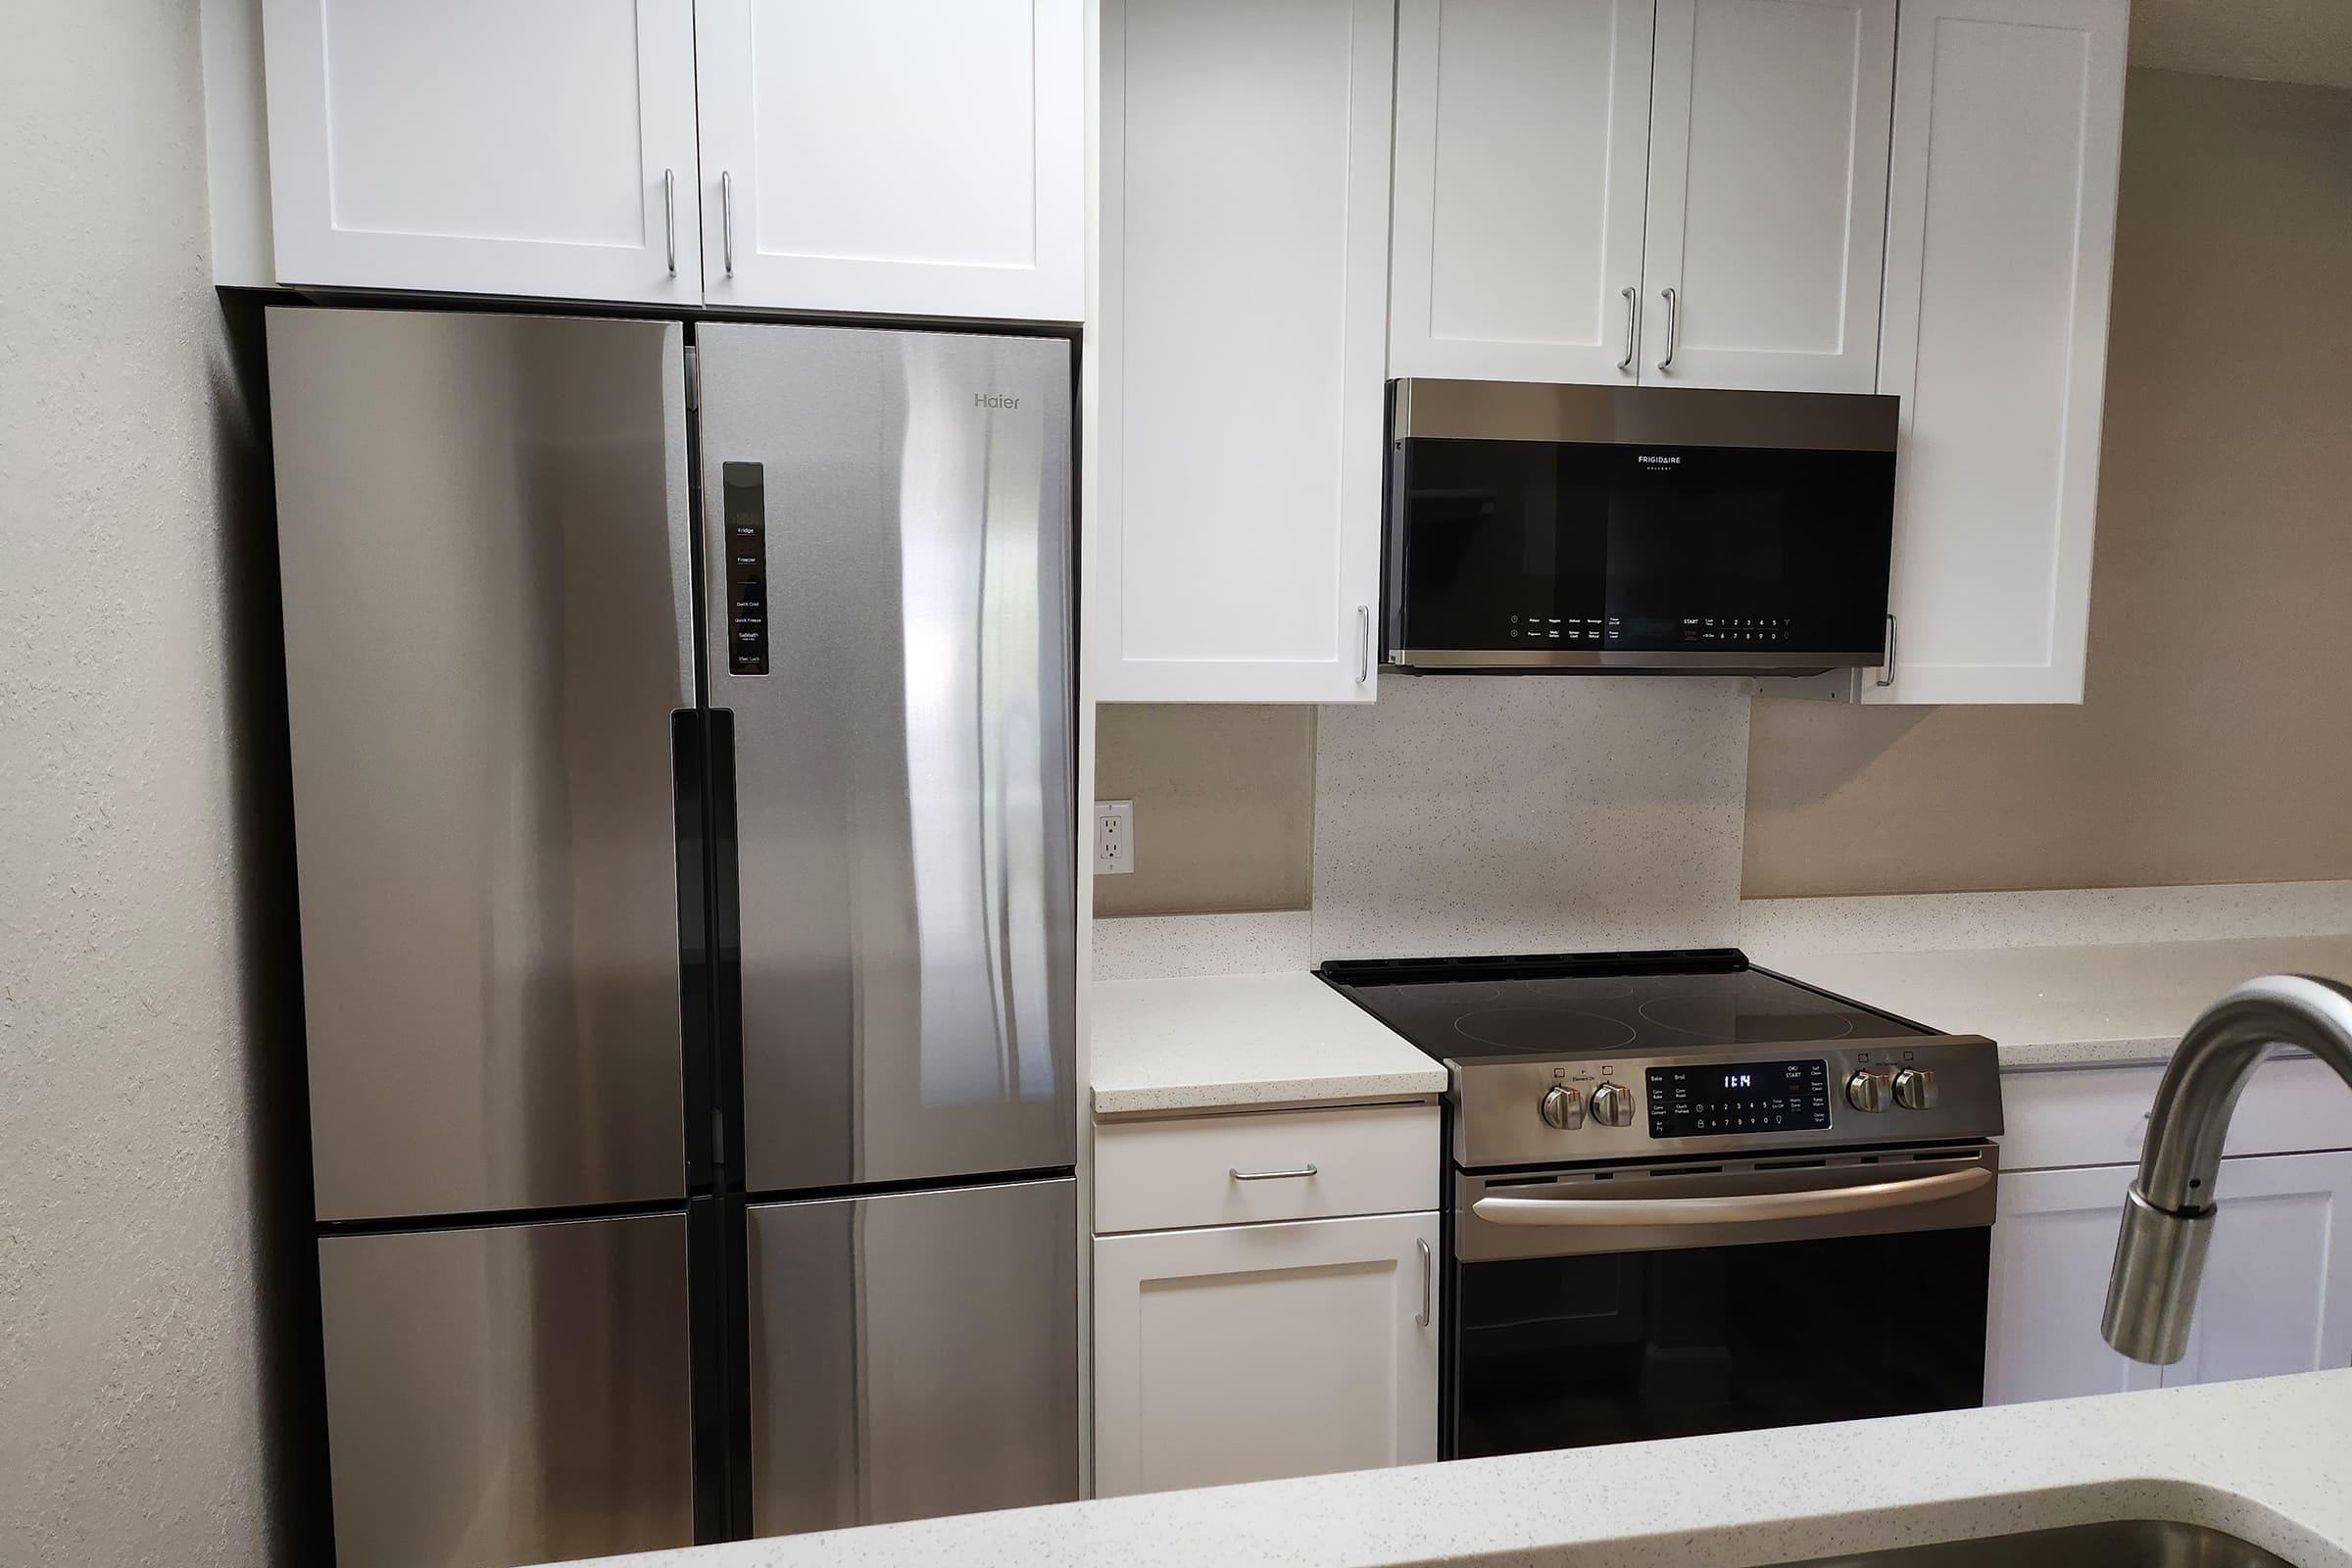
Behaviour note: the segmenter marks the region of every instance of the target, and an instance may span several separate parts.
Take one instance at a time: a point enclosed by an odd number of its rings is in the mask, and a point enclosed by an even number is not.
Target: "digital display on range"
[[[1647,1068],[1646,1082],[1650,1136],[1658,1138],[1824,1129],[1831,1124],[1826,1059],[1812,1059]]]

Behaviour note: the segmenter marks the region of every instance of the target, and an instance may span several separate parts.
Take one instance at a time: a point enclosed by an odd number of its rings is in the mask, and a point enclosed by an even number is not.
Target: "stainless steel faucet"
[[[2274,976],[2245,983],[2207,1008],[2185,1033],[2159,1086],[2137,1176],[2128,1194],[2102,1321],[2102,1335],[2117,1351],[2144,1363],[2171,1364],[2182,1358],[2217,1207],[2215,1191],[2227,1132],[2237,1099],[2254,1068],[2277,1046],[2300,1047],[2326,1062],[2352,1086],[2352,987],[2314,977]]]

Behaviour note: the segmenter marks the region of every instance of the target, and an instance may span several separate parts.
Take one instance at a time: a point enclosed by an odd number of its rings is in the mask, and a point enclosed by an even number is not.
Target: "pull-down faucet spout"
[[[2127,1196],[2102,1322],[2102,1335],[2115,1349],[2138,1361],[2170,1365],[2182,1357],[2218,1204],[2215,1190],[2230,1119],[2250,1074],[2276,1046],[2299,1047],[2326,1062],[2352,1086],[2352,987],[2314,977],[2272,976],[2243,984],[2207,1008],[2185,1033],[2158,1088],[2137,1176]]]

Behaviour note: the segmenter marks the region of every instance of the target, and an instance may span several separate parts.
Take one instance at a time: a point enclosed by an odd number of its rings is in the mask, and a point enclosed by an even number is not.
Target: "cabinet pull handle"
[[[664,171],[665,232],[668,274],[674,277],[677,271],[675,238],[675,201],[676,183],[674,169]]]
[[[1638,328],[1639,293],[1637,289],[1629,287],[1621,291],[1627,305],[1626,343],[1625,355],[1616,367],[1622,371],[1631,371],[1638,352]]]
[[[732,216],[731,211],[731,172],[722,171],[720,184],[722,227],[722,262],[725,275],[731,276],[733,272]]]
[[[1675,358],[1679,335],[1679,297],[1677,289],[1669,287],[1660,291],[1668,309],[1667,339],[1666,354],[1657,367],[1660,371],[1669,370]]]
[[[1415,1326],[1425,1329],[1430,1326],[1432,1315],[1432,1287],[1433,1259],[1432,1250],[1426,1240],[1417,1239],[1416,1244],[1421,1265],[1421,1304]]]
[[[1318,1174],[1318,1166],[1311,1162],[1294,1169],[1283,1169],[1266,1171],[1245,1172],[1229,1167],[1229,1174],[1232,1180],[1239,1182],[1311,1178]]]
[[[1368,606],[1358,606],[1359,631],[1359,662],[1358,684],[1363,684],[1371,680],[1371,619]]]
[[[1877,687],[1886,688],[1891,685],[1896,653],[1897,617],[1891,611],[1886,617],[1886,649],[1884,662],[1875,683]]]

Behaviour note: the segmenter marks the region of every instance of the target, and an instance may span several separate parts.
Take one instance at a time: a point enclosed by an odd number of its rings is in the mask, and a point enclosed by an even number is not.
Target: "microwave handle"
[[[1897,616],[1890,611],[1886,617],[1886,653],[1880,673],[1875,682],[1877,687],[1884,688],[1892,686],[1896,653]]]
[[[1490,1223],[1506,1226],[1585,1227],[1693,1225],[1776,1221],[1881,1210],[1943,1200],[1975,1193],[1995,1180],[1992,1172],[1980,1167],[1918,1178],[1814,1191],[1676,1199],[1621,1200],[1481,1198],[1472,1204],[1472,1214]]]

